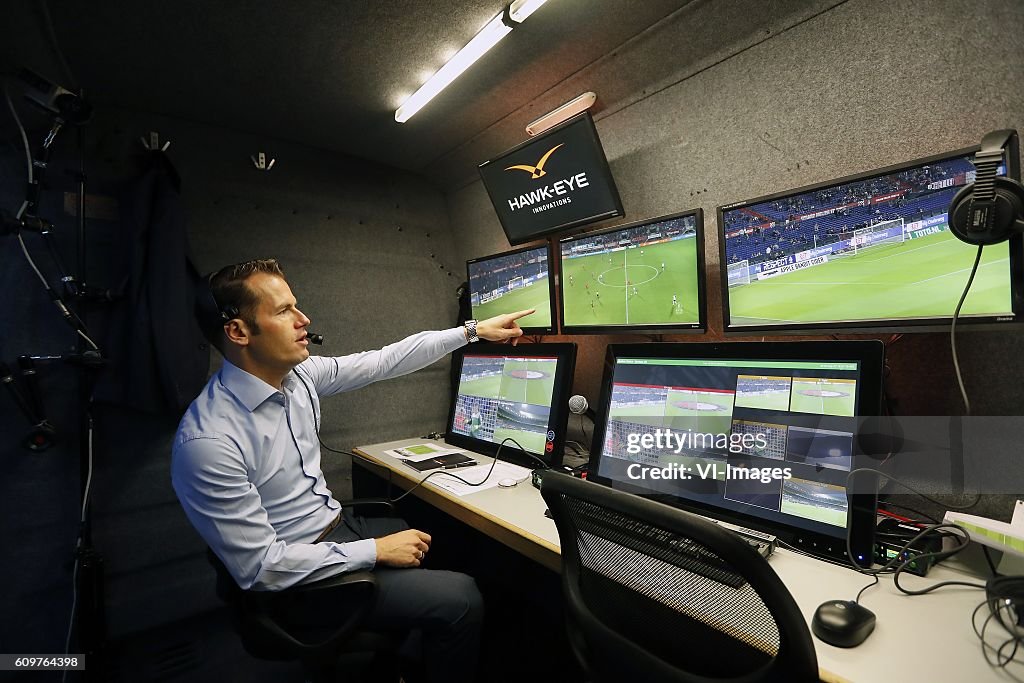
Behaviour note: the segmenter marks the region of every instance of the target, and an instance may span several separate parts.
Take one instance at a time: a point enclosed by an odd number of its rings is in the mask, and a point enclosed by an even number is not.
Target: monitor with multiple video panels
[[[591,116],[585,112],[479,166],[480,176],[510,245],[522,244],[552,233],[623,215],[622,203]]]
[[[516,346],[496,344],[475,344],[464,347],[453,354],[453,366],[458,372],[458,383],[453,392],[447,427],[446,441],[453,446],[492,456],[501,448],[500,458],[532,468],[537,468],[536,457],[553,466],[561,464],[566,437],[569,395],[573,380],[576,346],[570,343],[522,344]],[[502,442],[510,438],[515,440],[502,446]]]
[[[706,303],[704,289],[703,212],[697,209],[565,238],[559,241],[560,271],[559,287],[561,330],[566,333],[607,333],[641,331],[684,333],[704,331]]]
[[[609,345],[595,424],[589,478],[596,482],[741,525],[776,534],[783,541],[811,552],[845,559],[848,528],[853,553],[861,564],[870,561],[876,499],[873,494],[847,492],[847,478],[860,454],[858,431],[864,417],[880,415],[884,346],[878,341],[794,341]]]
[[[959,189],[975,180],[973,157],[976,147],[855,176],[724,206],[718,209],[719,240],[725,331],[732,333],[795,332],[855,330],[929,331],[948,327],[968,279],[978,248],[959,241],[948,228],[947,208]],[[1024,321],[1024,237],[1017,235],[1007,243],[986,247],[974,281],[961,311],[962,322],[972,324],[1014,323]],[[1020,178],[1016,156],[1011,154],[1009,177]]]
[[[539,247],[531,247],[471,260],[467,262],[467,267],[472,317],[476,319],[485,319],[498,315],[528,309],[536,309],[534,313],[519,319],[518,323],[527,333],[545,333],[553,331],[553,287],[549,268],[550,260],[547,244]]]

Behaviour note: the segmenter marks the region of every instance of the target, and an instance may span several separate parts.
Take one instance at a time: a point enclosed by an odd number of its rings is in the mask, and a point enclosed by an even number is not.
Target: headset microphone
[[[315,333],[308,332],[306,338],[311,344],[319,345],[323,344],[324,339],[323,335]]]

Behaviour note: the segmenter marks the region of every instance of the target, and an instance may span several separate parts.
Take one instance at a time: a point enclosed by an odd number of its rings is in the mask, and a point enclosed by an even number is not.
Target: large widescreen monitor
[[[592,449],[590,478],[600,483],[762,531],[772,532],[791,545],[835,557],[846,557],[845,542],[849,528],[854,555],[870,560],[876,497],[858,492],[848,496],[847,477],[860,453],[857,431],[864,417],[880,414],[884,346],[878,341],[758,342],[609,345]]]
[[[545,333],[553,331],[553,289],[552,280],[549,276],[549,249],[546,244],[539,247],[532,247],[471,260],[467,262],[467,269],[472,317],[478,320],[526,309],[536,309],[536,312],[518,320],[519,325],[527,333]]]
[[[501,458],[535,469],[539,464],[524,452],[540,458],[550,465],[560,465],[563,456],[568,415],[568,403],[574,372],[576,345],[571,343],[510,345],[492,344],[475,344],[461,348],[453,354],[453,365],[458,371],[458,383],[453,393],[445,439],[449,444],[487,455],[495,455],[504,439],[512,437],[522,448],[510,442],[501,448]]]
[[[480,175],[510,244],[519,245],[551,233],[623,215],[622,204],[595,127],[589,113],[583,113],[479,166]]]
[[[706,304],[704,289],[703,212],[698,209],[638,222],[597,232],[565,238],[559,241],[560,273],[561,326],[564,333],[612,333],[618,331],[670,331],[676,333],[705,331]]]
[[[931,331],[948,327],[971,270],[978,248],[959,241],[948,228],[947,210],[955,192],[975,179],[972,148],[831,182],[720,207],[718,213],[720,255],[725,328],[732,333],[831,331],[869,328],[896,331]],[[1024,239],[1019,235],[1007,243],[986,248],[971,290],[961,310],[962,322],[970,324],[1013,323],[1024,319]],[[1020,177],[1015,158],[1010,176]]]

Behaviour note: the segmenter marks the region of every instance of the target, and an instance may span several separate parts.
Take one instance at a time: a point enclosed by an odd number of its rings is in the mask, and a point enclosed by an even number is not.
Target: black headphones
[[[236,306],[221,307],[214,296],[212,289],[212,280],[215,274],[211,272],[202,278],[197,286],[195,302],[195,313],[205,331],[222,325],[231,320],[240,317],[240,313]]]
[[[992,614],[1010,634],[1019,637],[1024,635],[1024,576],[1001,576],[989,579],[986,584],[986,599]]]
[[[1024,187],[1018,181],[997,175],[999,166],[1003,159],[1004,150],[1008,148],[1010,153],[1008,163],[1015,164],[1019,149],[1018,135],[1015,129],[993,131],[983,138],[980,151],[975,155],[976,181],[964,187],[955,195],[948,210],[949,227],[956,237],[964,242],[975,245],[992,245],[1008,240],[1015,234],[1024,233]]]

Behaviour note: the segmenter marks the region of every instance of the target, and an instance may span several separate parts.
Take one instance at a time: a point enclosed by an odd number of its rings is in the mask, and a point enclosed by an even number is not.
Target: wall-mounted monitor
[[[613,333],[619,331],[682,332],[704,332],[706,303],[704,285],[703,212],[699,209],[689,211],[637,222],[600,231],[564,238],[559,241],[560,273],[561,326],[564,333]]]
[[[549,275],[549,248],[546,244],[539,247],[532,247],[474,259],[467,262],[467,268],[472,317],[479,320],[527,309],[537,309],[534,313],[519,319],[518,323],[524,332],[537,334],[553,332],[553,288],[552,279]]]
[[[863,417],[880,415],[884,348],[878,341],[796,341],[609,345],[596,421],[591,459],[590,480],[744,526],[776,534],[790,545],[837,557],[845,557],[848,528],[854,554],[870,559],[876,500],[874,494],[847,491],[847,478],[860,454],[858,431]]]
[[[583,113],[479,166],[480,175],[510,244],[516,245],[531,241],[548,234],[623,215],[622,204],[592,119],[588,113]]]
[[[719,207],[718,224],[725,328],[728,333],[800,332],[872,329],[896,331],[931,331],[947,328],[966,284],[978,248],[959,242],[948,228],[947,210],[955,192],[975,179],[973,157],[976,147],[822,184]],[[1024,320],[1024,238],[1018,235],[1008,243],[987,247],[959,319],[966,324],[1012,323]],[[1011,177],[1019,178],[1016,156],[1011,154]]]
[[[453,365],[458,371],[458,384],[453,393],[447,426],[446,443],[493,457],[505,439],[512,438],[521,448],[510,442],[501,447],[500,458],[532,468],[539,466],[524,451],[554,466],[561,463],[565,443],[569,399],[574,372],[576,345],[569,343],[551,344],[520,344],[516,346],[495,344],[475,344],[461,348],[453,354]]]

